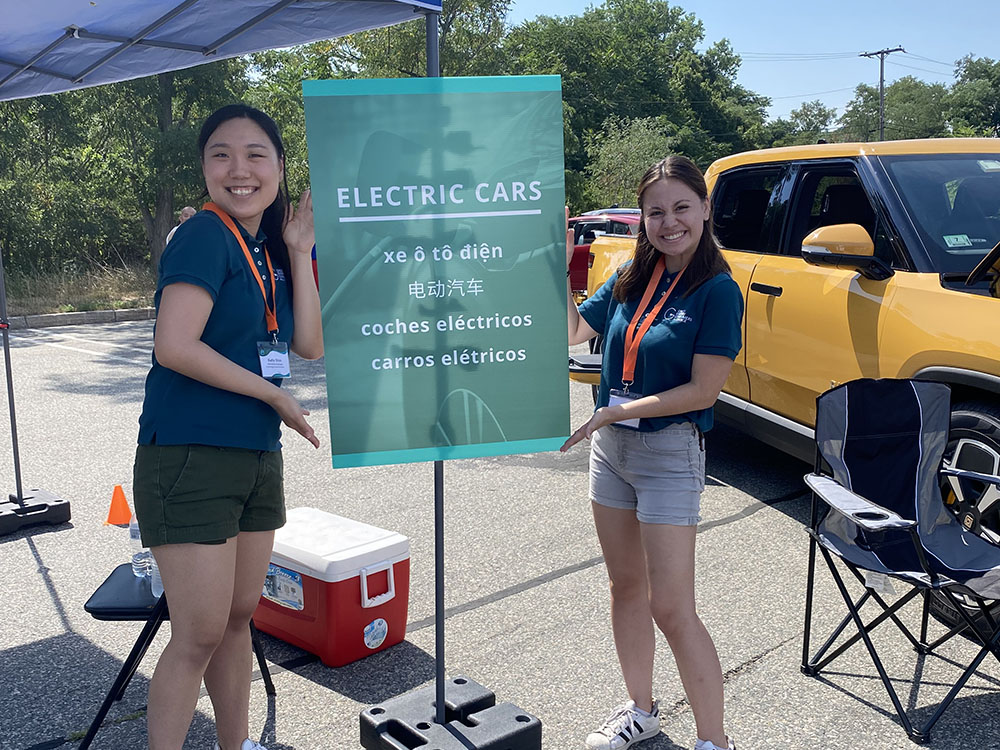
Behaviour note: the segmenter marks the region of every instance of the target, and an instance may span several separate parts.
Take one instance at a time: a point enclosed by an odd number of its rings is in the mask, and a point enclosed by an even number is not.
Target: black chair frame
[[[138,667],[164,621],[169,619],[169,612],[165,595],[155,598],[151,593],[148,580],[136,580],[131,571],[131,563],[125,563],[117,567],[94,593],[85,605],[85,610],[97,619],[107,621],[146,621],[141,631],[79,746],[79,750],[85,750],[89,748],[113,704],[121,700]],[[273,697],[276,693],[257,630],[251,619],[250,626],[252,644],[267,695]]]
[[[823,471],[826,465],[818,445],[814,473],[805,478],[813,490],[808,533],[810,538],[801,670],[805,675],[815,677],[860,640],[865,646],[902,726],[911,740],[919,744],[929,743],[931,730],[987,656],[992,653],[1000,662],[1000,623],[989,605],[996,603],[952,579],[944,579],[929,561],[920,534],[919,509],[916,518],[906,518],[848,490]],[[963,634],[980,647],[932,715],[916,728],[902,705],[870,636],[875,629],[888,621],[892,621],[919,654],[930,654],[957,635]],[[892,530],[902,538],[907,531],[924,578],[887,574],[894,580],[912,587],[891,604],[876,591],[866,586],[865,568],[831,551],[821,540],[821,523],[828,513],[840,513],[863,533],[876,535]],[[814,654],[810,655],[817,549],[821,552],[848,612]],[[944,597],[961,616],[963,621],[935,640],[928,642],[928,626],[931,598],[937,593]],[[923,597],[919,637],[899,617],[898,612],[917,597]],[[945,467],[938,468],[938,474],[1000,485],[1000,477]],[[853,597],[836,563],[837,559],[864,588],[863,593]],[[974,618],[958,599],[959,593],[978,605],[979,616]],[[879,608],[878,614],[865,623],[861,608],[873,601]],[[833,647],[852,623],[858,631]],[[825,490],[829,487],[846,500]]]

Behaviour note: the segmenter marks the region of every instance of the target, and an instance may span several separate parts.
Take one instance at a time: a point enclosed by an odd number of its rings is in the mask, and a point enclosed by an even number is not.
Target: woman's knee
[[[614,573],[609,572],[609,582],[612,598],[619,601],[625,601],[648,598],[648,587],[645,576],[641,572],[631,571],[621,571]]]
[[[185,658],[195,662],[208,662],[226,635],[227,623],[213,620],[212,622],[197,623],[187,627],[173,627],[171,634],[171,642],[174,646],[178,657]]]
[[[694,607],[686,604],[678,604],[673,602],[658,600],[654,597],[650,603],[650,609],[655,623],[668,639],[683,634],[691,629],[700,625],[700,620]]]

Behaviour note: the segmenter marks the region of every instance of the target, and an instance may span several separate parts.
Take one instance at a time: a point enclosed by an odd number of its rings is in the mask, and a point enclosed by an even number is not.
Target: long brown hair
[[[647,237],[644,218],[640,221],[635,252],[631,264],[622,268],[613,290],[613,297],[620,302],[642,295],[661,255]],[[655,183],[669,178],[679,180],[695,192],[702,201],[707,200],[707,186],[702,172],[688,157],[672,154],[651,166],[642,177],[638,187],[638,205],[642,210],[646,191]],[[722,272],[730,272],[730,267],[722,255],[712,229],[711,215],[704,222],[701,239],[685,271],[685,297],[707,280]]]

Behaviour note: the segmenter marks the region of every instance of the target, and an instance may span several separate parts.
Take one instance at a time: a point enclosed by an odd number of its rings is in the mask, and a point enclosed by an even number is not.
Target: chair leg
[[[882,682],[892,702],[898,717],[908,736],[920,742],[927,741],[922,738],[918,739],[910,721],[904,710],[873,644],[867,630],[839,572],[836,568],[830,555],[825,549],[820,549],[828,563],[835,582],[846,604]]]
[[[992,628],[992,633],[983,633],[969,615],[962,609],[950,590],[944,589],[945,594],[967,622],[967,627],[971,628],[982,643],[982,648],[947,694],[923,728],[921,735],[928,738],[930,730],[954,699],[988,654],[992,653],[1000,661],[1000,629],[986,612],[986,620]]]
[[[264,654],[262,645],[259,639],[259,632],[256,628],[252,619],[249,624],[253,649],[257,659],[262,679],[264,683],[266,694],[272,697],[276,692],[269,669]]]
[[[94,739],[113,703],[121,699],[138,666],[153,640],[166,615],[166,598],[162,596],[153,609],[131,651],[122,666],[113,684],[79,746],[78,750],[87,750]]]
[[[848,566],[855,578],[865,587],[866,591],[879,605],[882,609],[883,613],[870,623],[867,629],[870,633],[887,618],[891,619],[900,631],[910,642],[914,649],[919,651],[921,647],[920,641],[914,637],[907,626],[896,616],[896,612],[920,593],[923,589],[913,588],[891,607],[876,591],[866,588],[864,576],[855,568]],[[858,608],[860,612],[860,600]]]
[[[809,654],[814,585],[816,554],[816,540],[810,533],[810,539],[805,607],[802,658],[800,670],[808,676],[815,676],[819,672],[810,665]]]
[[[923,596],[921,624],[918,652],[924,654],[931,652],[927,640],[927,633],[929,618],[929,614],[931,591],[928,589],[923,589]]]

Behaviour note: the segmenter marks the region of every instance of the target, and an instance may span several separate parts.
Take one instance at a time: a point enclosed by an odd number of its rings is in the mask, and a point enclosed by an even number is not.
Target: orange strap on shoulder
[[[204,204],[203,209],[215,213],[235,236],[243,252],[251,271],[252,275],[257,282],[263,296],[265,305],[265,316],[267,321],[268,331],[272,336],[276,336],[278,329],[276,314],[276,285],[274,271],[265,245],[264,254],[269,274],[271,290],[271,303],[269,304],[264,283],[254,266],[253,258],[241,233],[232,218],[214,202]]]
[[[623,364],[622,383],[626,390],[634,381],[634,376],[638,351],[642,338],[651,326],[656,316],[670,296],[687,267],[684,266],[673,280],[667,290],[646,317],[642,320],[643,314],[653,295],[665,270],[665,262],[662,255],[657,262],[642,298],[625,333],[625,354]]]

